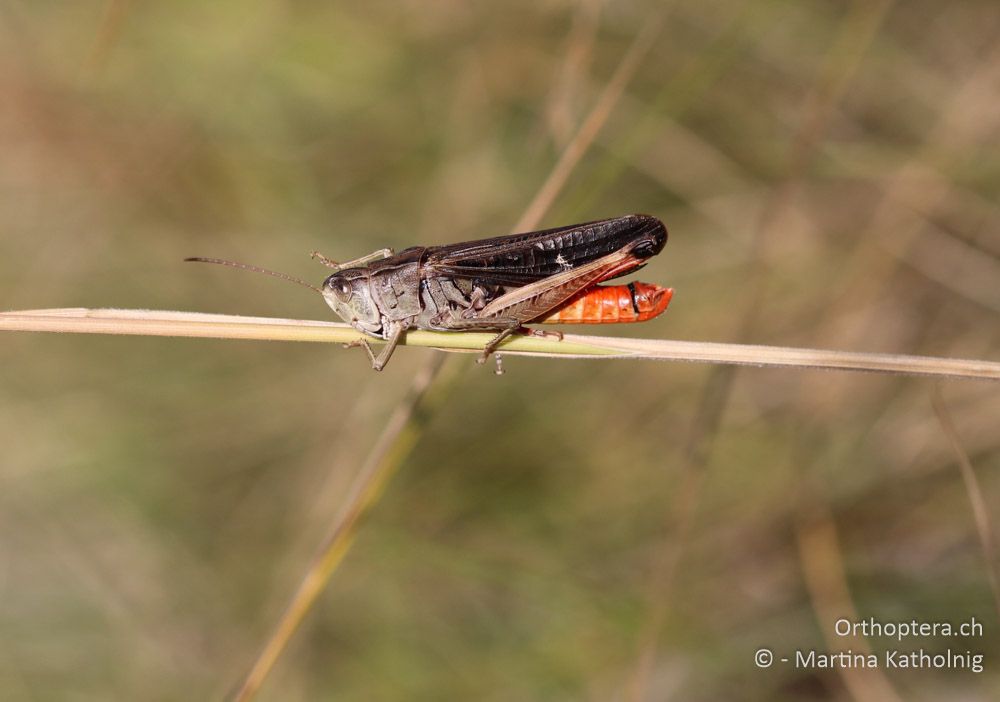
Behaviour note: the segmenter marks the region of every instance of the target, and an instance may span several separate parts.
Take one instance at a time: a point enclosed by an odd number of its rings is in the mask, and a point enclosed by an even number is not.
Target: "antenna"
[[[304,286],[318,293],[322,294],[322,290],[298,278],[285,274],[260,267],[242,263],[221,259],[201,257],[191,257],[183,259],[186,262],[200,262],[227,266],[264,274],[275,277]]]

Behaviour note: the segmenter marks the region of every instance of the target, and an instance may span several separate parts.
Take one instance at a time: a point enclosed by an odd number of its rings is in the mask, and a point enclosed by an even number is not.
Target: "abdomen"
[[[656,317],[665,311],[673,295],[673,289],[646,283],[637,282],[624,285],[592,286],[574,296],[556,310],[534,321],[537,323],[590,324],[643,322]]]

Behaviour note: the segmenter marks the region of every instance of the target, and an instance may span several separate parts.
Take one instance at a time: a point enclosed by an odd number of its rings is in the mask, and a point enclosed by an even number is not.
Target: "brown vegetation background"
[[[642,28],[665,14],[657,39],[543,222],[552,226],[637,211],[658,215],[671,229],[668,247],[639,277],[677,288],[670,311],[654,322],[600,333],[1000,359],[1000,8],[994,3],[727,0],[655,2],[75,2],[6,1],[0,13],[0,308],[124,307],[329,319],[323,300],[295,286],[234,271],[181,264],[186,255],[218,256],[256,263],[319,282],[325,270],[305,255],[314,249],[341,260],[387,246],[442,243],[510,232]],[[267,700],[698,700],[997,699],[1000,694],[1000,632],[990,566],[955,452],[933,409],[930,381],[877,376],[637,362],[562,361],[508,358],[502,379],[467,359],[455,386],[433,415],[345,562],[261,692]],[[345,496],[345,489],[430,350],[400,348],[384,373],[371,373],[361,351],[306,344],[7,334],[0,341],[0,693],[3,700],[202,699],[224,695],[245,673]],[[985,673],[946,670],[851,672],[754,667],[753,653],[764,645],[776,651],[904,648],[986,652]],[[949,382],[941,390],[992,517],[1000,513],[1000,389],[989,383]],[[836,638],[830,621],[840,615],[884,620],[982,621],[981,639],[858,640]]]

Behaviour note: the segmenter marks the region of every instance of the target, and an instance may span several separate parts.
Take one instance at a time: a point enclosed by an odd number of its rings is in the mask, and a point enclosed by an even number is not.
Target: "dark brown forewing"
[[[576,267],[593,261],[637,242],[643,243],[635,249],[637,258],[644,259],[659,253],[668,238],[666,228],[657,218],[646,215],[629,215],[621,217],[539,231],[497,237],[428,248],[422,261],[428,273],[474,279],[482,282],[516,286],[528,284],[566,270],[568,266]]]

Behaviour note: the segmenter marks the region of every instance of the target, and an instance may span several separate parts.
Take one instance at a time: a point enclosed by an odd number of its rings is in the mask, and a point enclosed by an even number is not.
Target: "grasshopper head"
[[[327,303],[339,317],[361,331],[378,335],[382,328],[381,315],[372,298],[367,278],[363,269],[348,269],[329,276],[322,285],[321,292]]]

